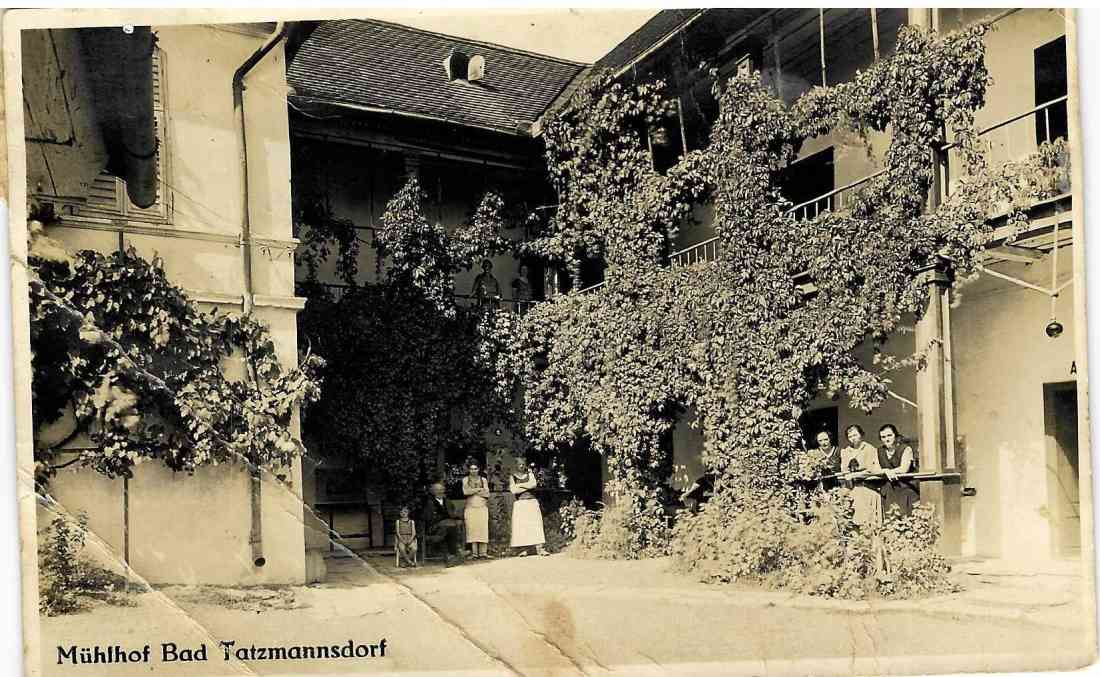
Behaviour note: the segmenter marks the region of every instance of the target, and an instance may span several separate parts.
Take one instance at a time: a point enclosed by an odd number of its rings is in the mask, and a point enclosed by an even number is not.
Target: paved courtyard
[[[622,562],[583,561],[557,555],[471,563],[450,569],[433,564],[415,570],[394,568],[392,557],[331,558],[325,584],[271,589],[243,589],[170,586],[134,597],[137,608],[99,607],[83,614],[43,619],[43,674],[108,674],[94,666],[57,666],[57,644],[63,636],[68,644],[137,646],[171,640],[181,647],[208,644],[208,659],[201,669],[231,674],[413,673],[554,675],[651,674],[878,674],[895,672],[1073,668],[1087,661],[1080,579],[1073,576],[958,575],[967,588],[963,593],[915,602],[845,602],[728,586],[701,585],[668,570],[668,561]],[[386,655],[368,659],[226,661],[218,641],[236,641],[235,647],[377,642],[387,639]],[[195,674],[196,664],[152,662],[154,674]],[[149,665],[112,666],[109,674],[149,674]]]

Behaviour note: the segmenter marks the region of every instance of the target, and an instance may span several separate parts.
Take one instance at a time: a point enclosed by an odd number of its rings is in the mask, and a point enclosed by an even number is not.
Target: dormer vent
[[[476,83],[484,78],[485,70],[485,60],[483,56],[477,55],[470,57],[463,53],[453,49],[450,54],[443,60],[443,65],[448,81],[463,80]]]
[[[468,81],[475,82],[482,80],[485,74],[485,60],[483,56],[479,55],[475,55],[469,60],[468,69]]]

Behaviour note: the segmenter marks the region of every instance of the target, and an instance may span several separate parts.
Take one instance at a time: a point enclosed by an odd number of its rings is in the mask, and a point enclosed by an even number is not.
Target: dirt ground
[[[392,557],[330,559],[327,582],[311,586],[248,589],[170,586],[134,597],[136,608],[100,606],[81,614],[43,619],[42,661],[45,675],[152,674],[298,674],[389,673],[564,675],[637,674],[881,674],[894,672],[1072,668],[1087,662],[1089,642],[1084,631],[1080,581],[1073,577],[960,576],[964,593],[917,601],[845,602],[728,586],[703,585],[668,570],[668,561],[608,562],[578,560],[559,554],[548,557],[511,558],[447,568],[434,564],[417,569],[394,569]],[[385,657],[300,660],[225,660],[221,641],[235,641],[231,649],[357,642],[376,645],[387,639]],[[58,666],[58,645],[143,647],[152,644],[150,664]],[[160,643],[173,641],[178,648],[208,646],[206,662],[161,662]]]

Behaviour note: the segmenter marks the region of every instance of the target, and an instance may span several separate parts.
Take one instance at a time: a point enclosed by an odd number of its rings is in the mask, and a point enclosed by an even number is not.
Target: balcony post
[[[943,270],[935,267],[922,272],[919,279],[926,289],[928,301],[927,308],[916,324],[915,339],[917,351],[927,350],[925,365],[916,372],[916,391],[918,430],[918,449],[919,467],[922,472],[939,472],[956,470],[952,440],[948,438],[953,432],[953,406],[949,408],[951,379],[949,361],[950,349],[945,321],[951,284]],[[944,554],[952,557],[961,554],[961,482],[930,482],[920,483],[920,501],[933,506],[941,529],[940,551]]]
[[[933,266],[921,272],[919,278],[927,292],[927,308],[916,324],[915,343],[918,351],[927,350],[925,365],[916,372],[916,388],[919,468],[924,473],[956,470],[953,383],[950,364],[950,282],[945,272],[938,266]],[[961,525],[961,482],[920,482],[920,502],[933,506],[940,529],[940,552],[948,556],[961,555],[962,530]],[[947,192],[946,153],[933,149],[929,151],[933,170],[933,181],[925,206],[930,213],[938,208]],[[938,10],[926,8],[909,8],[908,23],[925,31],[933,31],[939,29]]]
[[[914,25],[923,30],[928,31],[932,31],[932,14],[933,10],[926,8],[915,8],[911,7],[909,10],[909,25]]]

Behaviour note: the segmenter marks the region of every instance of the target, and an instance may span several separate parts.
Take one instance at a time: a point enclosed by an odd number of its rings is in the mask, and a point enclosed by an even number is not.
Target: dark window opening
[[[797,207],[795,215],[799,218],[813,218],[833,207],[832,196],[816,199],[834,190],[835,186],[834,171],[834,153],[831,147],[793,163],[783,171],[780,181],[780,191],[784,197]]]
[[[684,144],[684,133],[679,106],[674,114],[663,119],[650,130],[649,141],[654,170],[663,174],[680,161],[685,151]]]
[[[554,293],[562,294],[570,292],[573,288],[572,279],[567,267],[564,264],[559,263],[548,266],[545,270],[545,288]]]
[[[839,429],[838,414],[838,407],[832,406],[803,412],[799,422],[804,442],[807,449],[814,449],[818,447],[816,437],[820,432],[824,431],[829,433],[835,446],[844,446],[838,438]]]
[[[1035,99],[1036,107],[1066,95],[1068,91],[1066,41],[1064,36],[1035,49],[1034,56]],[[1036,126],[1036,144],[1060,138],[1068,138],[1068,118],[1066,102],[1062,101],[1037,111],[1035,120]]]
[[[579,288],[584,289],[603,282],[604,280],[604,272],[607,266],[605,261],[601,259],[586,258],[581,260],[580,269],[580,283]]]
[[[710,77],[701,77],[688,87],[681,98],[681,112],[683,116],[687,139],[687,150],[692,150],[704,148],[708,146],[713,122],[718,118],[719,104],[712,91],[714,82]]]

